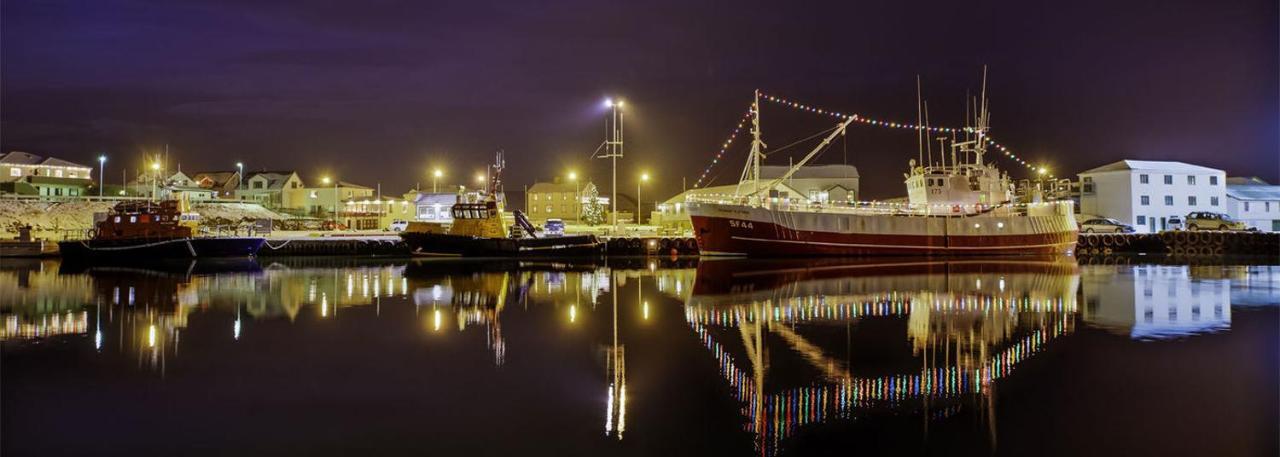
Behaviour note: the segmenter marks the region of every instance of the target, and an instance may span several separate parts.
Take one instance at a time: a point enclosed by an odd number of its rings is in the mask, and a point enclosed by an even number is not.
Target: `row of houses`
[[[1191,212],[1209,212],[1225,214],[1243,222],[1251,228],[1263,231],[1280,231],[1280,186],[1269,184],[1257,178],[1227,177],[1225,171],[1202,166],[1172,161],[1122,160],[1079,173],[1077,203],[1078,211],[1085,217],[1108,217],[1131,225],[1139,232],[1153,233],[1169,229],[1173,217],[1184,218]]]

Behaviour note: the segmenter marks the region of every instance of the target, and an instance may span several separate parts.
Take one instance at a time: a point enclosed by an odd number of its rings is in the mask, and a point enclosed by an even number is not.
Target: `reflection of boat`
[[[944,156],[941,163],[918,163],[912,158],[904,181],[909,195],[909,203],[858,202],[836,202],[813,196],[791,196],[784,183],[819,154],[858,117],[844,117],[827,138],[782,176],[765,183],[760,183],[760,162],[765,154],[760,131],[759,92],[752,109],[754,142],[736,194],[694,196],[686,203],[700,252],[710,255],[782,256],[843,255],[973,255],[1060,254],[1072,251],[1076,243],[1077,229],[1070,201],[1013,204],[1013,187],[1009,176],[984,159],[987,145],[988,116],[985,93],[974,112],[977,126],[964,128],[964,140],[952,140],[949,162]]]
[[[111,258],[146,259],[224,257],[245,257],[255,255],[266,239],[258,237],[217,237],[195,236],[198,222],[198,215],[185,210],[185,201],[170,200],[157,203],[147,202],[120,202],[102,220],[96,223],[89,239],[59,241],[59,252],[65,258],[96,259]]]
[[[400,235],[412,252],[419,255],[437,256],[490,257],[582,257],[597,256],[603,253],[604,245],[593,235],[539,237],[531,224],[520,211],[513,212],[518,225],[508,228],[504,221],[502,204],[496,196],[501,190],[500,174],[505,165],[500,152],[485,191],[471,202],[466,195],[459,193],[457,202],[451,208],[452,224],[447,229],[437,224],[413,223]]]
[[[1050,341],[1073,330],[1079,275],[1075,260],[1063,256],[1046,259],[926,261],[907,259],[748,262],[744,261],[704,262],[699,266],[693,294],[687,301],[684,317],[709,352],[717,358],[721,373],[742,406],[742,412],[762,454],[774,454],[786,439],[808,424],[848,419],[876,411],[919,412],[929,418],[947,416],[968,405],[982,405],[992,415],[994,382],[1010,374],[1021,362],[1039,352]],[[874,349],[875,356],[861,356],[866,350]],[[770,373],[773,365],[787,367]],[[796,370],[797,363],[810,369]]]

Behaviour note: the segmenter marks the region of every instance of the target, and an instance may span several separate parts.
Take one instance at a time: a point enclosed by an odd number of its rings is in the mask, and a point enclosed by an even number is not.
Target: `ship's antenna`
[[[922,99],[921,84],[921,78],[917,73],[917,115],[918,149],[918,162],[923,163],[924,157],[924,136]]]
[[[932,157],[932,153],[931,142],[927,141],[926,140],[925,145],[928,156],[928,160],[927,164],[928,168],[933,166]],[[925,125],[929,125],[929,121],[928,108],[927,101],[922,101],[923,108],[924,120]]]
[[[763,156],[763,149],[768,146],[762,141],[760,102],[759,104],[760,92],[758,88],[754,93],[750,112],[752,116],[752,133],[753,139],[749,159],[745,165],[737,186],[735,190],[735,196],[740,195],[743,182],[751,181],[752,189],[748,195],[756,195],[760,189],[759,179],[760,171],[760,163]]]
[[[989,127],[989,121],[988,100],[986,95],[987,81],[987,65],[983,66],[983,76],[981,94],[981,105],[977,133],[977,143],[974,148],[976,157],[975,163],[979,166],[983,165],[983,155],[985,151],[985,132]]]

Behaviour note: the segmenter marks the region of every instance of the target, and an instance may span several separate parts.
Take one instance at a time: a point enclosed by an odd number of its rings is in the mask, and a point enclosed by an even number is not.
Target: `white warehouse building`
[[[1171,161],[1154,161],[1122,160],[1080,173],[1080,214],[1085,215],[1113,218],[1132,225],[1138,233],[1153,233],[1169,228],[1169,217],[1176,216],[1184,219],[1188,213],[1199,211],[1227,213],[1225,172],[1217,169]]]
[[[1235,219],[1243,222],[1249,227],[1261,231],[1280,232],[1280,185],[1270,185],[1256,178],[1229,178],[1227,186],[1227,213]]]

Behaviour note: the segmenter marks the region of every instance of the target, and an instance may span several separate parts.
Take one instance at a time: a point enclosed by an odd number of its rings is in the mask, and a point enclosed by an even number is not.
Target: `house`
[[[191,176],[196,186],[209,189],[215,192],[215,197],[222,198],[230,198],[234,196],[236,190],[242,183],[239,171],[209,171],[196,173]]]
[[[138,174],[126,187],[128,194],[163,199],[174,196],[173,189],[178,188],[183,188],[185,192],[194,192],[199,186],[197,181],[180,171],[166,176],[160,171]],[[204,197],[202,193],[197,193],[200,197]]]
[[[11,151],[0,156],[0,192],[30,195],[53,196],[78,196],[88,194],[87,189],[93,185],[90,167],[51,157],[44,157],[22,151]]]
[[[451,207],[456,203],[458,197],[455,192],[408,192],[404,197],[414,208],[413,220],[427,222],[452,223]]]
[[[860,175],[855,166],[847,165],[812,165],[801,168],[789,178],[778,182],[770,189],[760,191],[781,198],[802,199],[818,203],[854,202],[858,200]],[[650,223],[667,229],[688,230],[692,228],[685,204],[689,198],[730,198],[752,192],[752,182],[690,189],[656,205],[650,217]],[[786,174],[792,167],[780,166],[760,166],[760,185],[764,186]]]
[[[339,209],[338,220],[349,229],[358,230],[378,230],[387,229],[393,221],[401,220],[406,221],[413,220],[417,207],[405,198],[384,197],[364,197],[347,199]]]
[[[1189,212],[1204,211],[1223,213],[1227,211],[1225,199],[1226,177],[1222,170],[1173,161],[1154,161],[1122,160],[1080,173],[1080,212],[1082,217],[1108,217],[1133,225],[1139,233],[1152,233],[1167,229],[1169,218],[1175,216],[1185,218]]]
[[[237,198],[241,200],[255,201],[269,208],[282,208],[289,207],[293,202],[285,202],[286,197],[294,194],[286,193],[284,189],[299,189],[304,187],[303,181],[295,171],[260,171],[246,173],[244,181],[236,193]]]
[[[529,219],[533,221],[544,221],[548,219],[561,219],[567,221],[578,221],[582,205],[579,200],[580,189],[585,188],[576,182],[566,183],[557,178],[552,182],[538,182],[529,188],[526,195],[526,206]]]
[[[1261,231],[1280,232],[1280,185],[1270,185],[1258,178],[1228,178],[1226,188],[1227,214],[1234,218],[1243,222],[1249,227]]]
[[[322,184],[316,187],[283,188],[282,193],[282,209],[293,210],[297,213],[317,217],[332,217],[335,211],[348,200],[374,196],[374,189],[364,186],[343,181],[339,181],[335,184]]]

